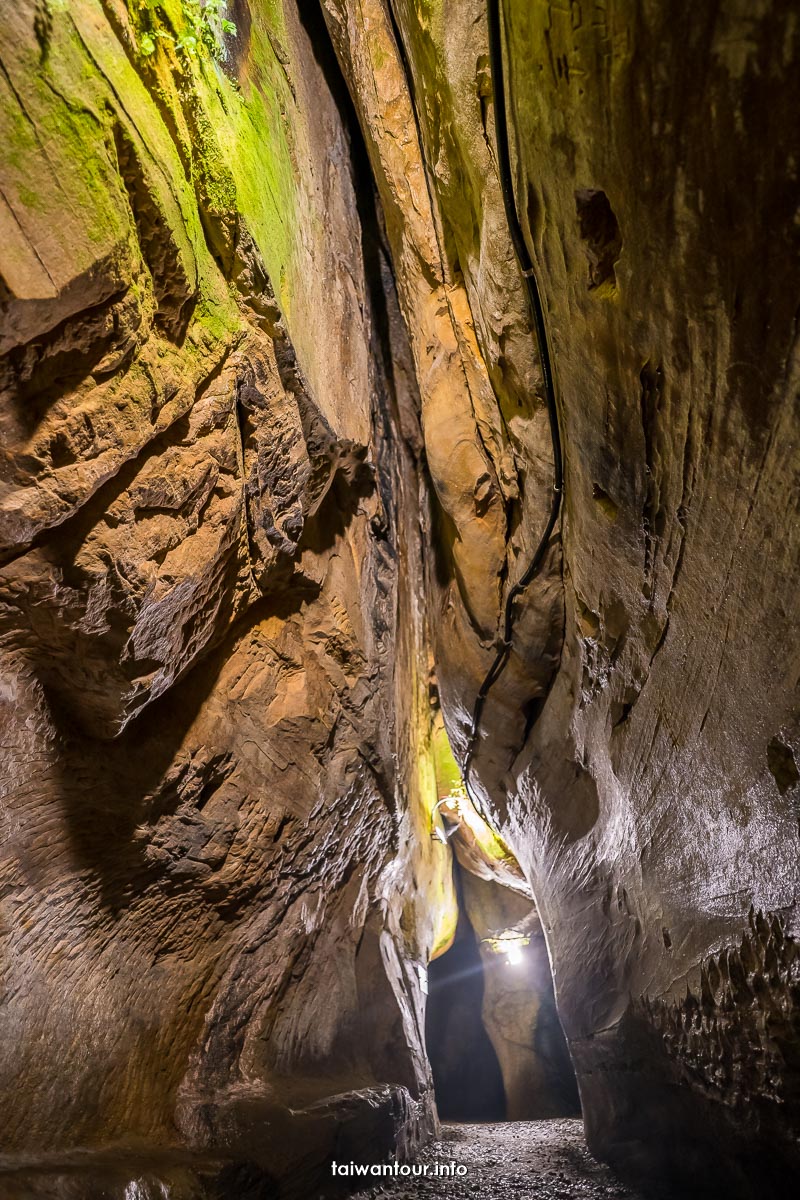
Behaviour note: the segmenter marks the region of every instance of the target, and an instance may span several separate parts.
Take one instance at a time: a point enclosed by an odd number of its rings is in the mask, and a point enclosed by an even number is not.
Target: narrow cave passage
[[[591,4],[488,0],[16,0],[0,25],[0,935],[0,1200],[322,1200],[404,1167],[360,1196],[475,1200],[655,1199],[667,1185],[680,1200],[785,1200],[800,1176],[800,691],[797,484],[800,474],[800,124],[800,24],[795,0]]]
[[[452,946],[429,965],[426,1040],[440,1118],[446,1121],[486,1122],[507,1119],[515,1121],[580,1115],[580,1105],[574,1073],[556,1009],[549,962],[543,936],[530,901],[493,881],[482,879],[461,868],[456,859],[455,868],[460,916]]]
[[[484,972],[478,943],[470,923],[462,914],[453,944],[447,952],[430,964],[428,979],[429,993],[426,1014],[426,1044],[433,1075],[438,1110],[441,1119],[452,1121],[498,1121],[506,1117],[506,1096],[500,1064],[482,1018],[485,991]]]

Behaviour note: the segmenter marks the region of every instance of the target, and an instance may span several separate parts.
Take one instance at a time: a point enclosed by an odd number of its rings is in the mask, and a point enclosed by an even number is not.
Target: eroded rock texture
[[[259,1195],[285,1177],[301,1197],[333,1149],[371,1158],[408,1150],[436,1124],[421,1033],[419,970],[454,920],[448,851],[428,835],[435,785],[429,747],[428,656],[422,589],[417,418],[404,341],[369,178],[357,178],[358,138],[322,23],[287,5],[238,5],[239,35],[223,70],[203,46],[193,56],[175,45],[186,19],[181,5],[21,4],[3,16],[3,384],[2,539],[4,913],[3,1184],[9,1195],[148,1195]]]
[[[437,840],[433,692],[462,763],[477,690],[494,656],[504,597],[529,563],[550,509],[553,465],[540,362],[500,195],[485,0],[235,0],[235,39],[188,0],[22,0],[3,16],[0,82],[3,158],[0,229],[3,728],[4,1176],[13,1196],[215,1196],[268,1194],[276,1180],[303,1197],[327,1156],[407,1154],[435,1125],[422,1033],[424,965],[455,933],[449,846]],[[800,29],[791,0],[656,4],[650,0],[502,0],[516,201],[544,300],[558,388],[567,485],[559,530],[516,612],[511,659],[485,706],[470,783],[489,826],[450,807],[460,864],[536,900],[593,1151],[623,1168],[710,1193],[781,1196],[797,1168],[798,836],[797,471]]]
[[[627,1169],[682,1174],[682,1187],[770,1190],[797,1166],[796,964],[798,856],[796,591],[798,435],[797,21],[789,3],[685,5],[504,2],[510,124],[517,204],[539,275],[559,384],[567,484],[561,535],[519,609],[512,660],[486,708],[472,780],[487,810],[518,858],[537,898],[552,954],[561,1014],[578,1074],[590,1146]],[[333,37],[356,98],[395,88],[415,110],[407,135],[424,163],[433,224],[454,291],[463,287],[508,441],[482,444],[510,520],[491,533],[488,508],[476,534],[432,457],[431,470],[454,567],[438,576],[437,665],[444,714],[455,748],[465,752],[474,697],[492,654],[478,603],[458,574],[468,538],[502,537],[502,587],[514,582],[546,518],[549,467],[530,334],[496,183],[484,4],[349,4],[326,0]],[[400,187],[390,128],[364,102],[359,108],[386,208]],[[398,264],[416,236],[410,220],[398,230],[386,222]],[[422,404],[426,443],[439,434]],[[413,343],[415,315],[401,287]]]

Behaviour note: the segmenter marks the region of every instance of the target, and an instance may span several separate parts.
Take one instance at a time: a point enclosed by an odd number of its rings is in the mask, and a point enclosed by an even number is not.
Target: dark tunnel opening
[[[426,1038],[439,1114],[444,1121],[486,1122],[502,1120],[506,1118],[506,1099],[503,1077],[497,1055],[482,1020],[484,993],[484,974],[478,942],[471,924],[462,912],[453,944],[447,952],[430,963],[428,979],[429,994],[426,1015]]]
[[[451,948],[429,964],[426,1040],[439,1114],[443,1120],[474,1123],[579,1116],[581,1111],[574,1070],[556,1008],[551,968],[543,935],[535,923],[531,931],[517,938],[516,929],[530,924],[530,916],[517,927],[511,919],[530,906],[530,902],[494,882],[477,878],[455,866],[460,918]]]

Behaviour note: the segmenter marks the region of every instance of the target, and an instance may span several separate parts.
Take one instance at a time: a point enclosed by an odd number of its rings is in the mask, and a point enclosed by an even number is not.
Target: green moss
[[[85,50],[71,20],[61,19],[53,23],[50,33],[50,57],[41,63],[34,43],[11,45],[4,61],[13,90],[6,91],[5,79],[0,94],[0,134],[4,149],[4,191],[13,210],[23,209],[28,217],[47,218],[47,240],[58,239],[64,247],[64,256],[74,259],[81,246],[86,246],[86,266],[95,252],[90,247],[108,244],[124,236],[125,220],[114,195],[114,175],[105,144],[105,122],[92,102],[100,81],[97,70],[88,65]],[[41,237],[39,222],[27,224],[31,241]],[[64,91],[71,102],[61,103],[58,93]],[[87,79],[91,82],[80,87],[75,81]],[[37,180],[37,189],[31,188],[31,180]],[[18,98],[24,95],[24,110]]]
[[[134,42],[144,30],[169,32],[152,56],[137,56],[124,36],[124,19],[110,21],[101,0],[70,0],[68,9],[49,21],[46,58],[29,25],[30,45],[20,38],[7,64],[12,87],[0,77],[0,133],[4,146],[4,187],[16,217],[31,245],[61,243],[52,255],[64,280],[113,257],[134,288],[137,252],[130,205],[137,188],[144,188],[162,212],[188,278],[199,280],[199,295],[185,352],[229,342],[243,326],[237,299],[227,280],[241,226],[245,226],[256,243],[285,315],[291,316],[292,298],[301,288],[298,242],[313,227],[314,236],[322,236],[324,215],[300,211],[296,146],[307,137],[291,89],[287,26],[281,0],[263,0],[254,8],[241,89],[228,79],[210,55],[179,56],[174,42],[187,22],[187,0],[126,0]],[[121,136],[131,151],[124,170],[142,177],[122,180],[115,146]]]
[[[455,760],[441,716],[438,713],[434,725],[432,743],[438,799],[466,825],[472,838],[487,862],[507,863],[516,864],[516,859],[506,844],[477,811],[469,798],[459,767]]]
[[[147,59],[160,49],[171,48],[178,54],[190,58],[207,55],[214,59],[224,60],[227,55],[227,41],[237,35],[236,25],[228,18],[228,0],[129,0],[128,7],[137,36],[137,48],[140,56]]]
[[[294,104],[284,68],[276,52],[277,39],[283,32],[283,16],[280,4],[266,5],[265,13],[255,12],[251,30],[249,80],[241,95],[233,97],[226,129],[220,119],[219,126],[223,129],[222,146],[236,185],[240,209],[263,257],[285,315],[290,316],[291,291],[281,287],[281,279],[294,277],[293,264],[295,240],[299,232],[297,178],[290,125],[286,113]],[[293,121],[300,120],[295,111]]]
[[[448,795],[467,794],[462,776],[453,754],[445,727],[440,715],[438,713],[433,729],[432,748],[438,798],[442,799]]]
[[[207,343],[207,349],[211,349],[215,343],[229,344],[232,339],[241,329],[241,317],[237,306],[230,293],[222,284],[218,272],[209,272],[201,281],[201,297],[195,310],[194,317],[195,323],[201,326]]]
[[[30,188],[23,185],[18,188],[17,195],[19,202],[26,208],[37,211],[46,211],[46,205],[42,197]]]

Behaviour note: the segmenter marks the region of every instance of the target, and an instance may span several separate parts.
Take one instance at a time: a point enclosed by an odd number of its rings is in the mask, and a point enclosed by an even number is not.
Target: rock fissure
[[[449,1154],[470,1173],[445,1182],[453,1196],[670,1195],[769,1200],[790,1194],[798,1175],[800,756],[797,637],[798,354],[800,29],[790,0],[722,1],[700,17],[688,1],[614,0],[602,7],[488,0],[17,0],[0,29],[0,931],[2,943],[0,1196],[5,1200],[303,1200],[340,1191],[331,1163],[429,1164]],[[438,1195],[445,1184],[421,1177],[380,1182],[388,1195]],[[438,1117],[509,1123],[442,1131]]]
[[[550,427],[554,475],[553,496],[546,526],[530,561],[506,595],[502,611],[502,633],[496,655],[478,690],[474,704],[464,760],[464,778],[468,791],[474,756],[478,747],[483,710],[492,689],[500,678],[513,648],[514,606],[533,581],[542,564],[561,511],[563,484],[563,465],[555,385],[546,324],[535,268],[530,258],[518,214],[511,171],[503,63],[502,26],[502,0],[488,0],[489,52],[494,93],[495,135],[500,183],[508,228],[521,273],[526,282],[539,359],[542,369]],[[535,708],[527,715],[522,747],[527,742],[535,717]],[[472,799],[481,812],[481,803],[471,791]],[[511,766],[520,752],[519,748],[510,758]]]

